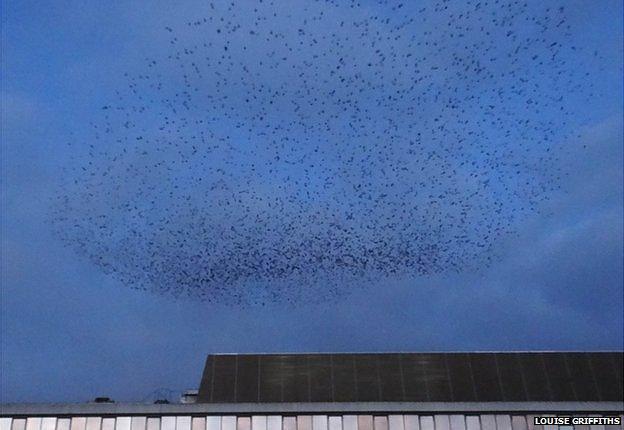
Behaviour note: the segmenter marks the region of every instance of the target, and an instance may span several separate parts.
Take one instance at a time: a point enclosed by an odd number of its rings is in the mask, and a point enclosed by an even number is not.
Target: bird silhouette
[[[73,145],[89,150],[77,156],[54,205],[54,229],[67,244],[103,270],[132,287],[161,294],[186,295],[203,300],[239,304],[249,302],[327,300],[376,280],[399,276],[420,276],[485,268],[497,260],[496,245],[515,232],[519,221],[536,212],[560,187],[561,142],[573,131],[567,120],[575,108],[566,98],[572,92],[590,100],[594,85],[576,64],[580,61],[564,6],[503,0],[422,3],[337,1],[299,1],[288,7],[272,0],[211,3],[183,26],[169,25],[162,29],[169,41],[166,54],[145,59],[143,71],[123,74],[124,83],[96,113],[87,137]]]

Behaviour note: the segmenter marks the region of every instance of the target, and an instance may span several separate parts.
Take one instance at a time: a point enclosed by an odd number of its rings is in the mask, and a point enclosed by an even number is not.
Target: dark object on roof
[[[95,403],[115,403],[113,402],[115,401],[108,397],[94,397],[96,398],[92,401]]]
[[[198,403],[289,402],[359,402],[363,401],[454,402],[525,401],[623,401],[623,353],[619,352],[538,352],[532,353],[397,353],[357,354],[278,354],[256,355],[208,355],[199,391]]]

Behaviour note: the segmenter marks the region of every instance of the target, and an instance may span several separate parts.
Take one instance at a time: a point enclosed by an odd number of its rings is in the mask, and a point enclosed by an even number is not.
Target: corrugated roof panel
[[[259,386],[259,402],[281,402],[283,393],[282,382],[282,359],[278,356],[259,356],[259,377],[260,381]]]
[[[502,400],[507,401],[528,401],[524,379],[517,354],[511,353],[501,353],[494,356],[498,371],[502,395]]]
[[[318,355],[312,355],[308,356],[308,363],[310,378],[310,395],[311,399],[321,398],[326,399],[333,399],[332,386],[332,375],[331,356],[326,354],[320,354]]]
[[[429,401],[429,393],[427,379],[425,373],[424,359],[413,359],[410,354],[399,354],[400,358],[403,381],[403,389],[405,393],[404,401],[424,402]]]
[[[471,370],[473,375],[473,379],[476,396],[479,401],[494,401],[503,399],[503,394],[500,383],[500,378],[495,354],[470,354],[469,359]]]
[[[446,361],[446,355],[438,353],[436,354],[409,354],[410,360],[421,364],[421,368],[422,376],[426,382],[428,400],[433,402],[442,401],[448,401],[452,400],[452,391],[448,368]],[[414,384],[414,381],[406,381],[406,384]]]
[[[402,369],[401,356],[398,354],[393,354],[389,355],[378,355],[378,368],[380,388],[380,398],[389,401],[402,401],[405,397],[405,391],[403,385]]]
[[[238,403],[252,403],[258,401],[259,387],[260,380],[259,377],[259,356],[253,355],[240,355],[236,361],[236,378],[235,401]]]
[[[453,354],[445,356],[448,368],[448,377],[451,382],[452,380],[452,401],[477,401],[475,387],[469,354]]]
[[[565,355],[561,354],[542,354],[541,358],[542,358],[545,368],[545,372],[548,376],[553,399],[556,399],[560,401],[572,401],[576,400],[576,396],[572,382],[572,378],[569,371]]]
[[[333,401],[338,402],[350,402],[357,401],[356,392],[353,387],[355,387],[355,367],[353,359],[353,356],[344,354],[333,354],[332,357],[333,383]]]
[[[563,401],[622,401],[622,353],[526,353],[412,353],[390,354],[281,354],[255,355],[213,355],[208,357],[197,400],[204,403],[333,402],[424,402]]]
[[[282,401],[288,401],[285,399],[289,399],[294,402],[305,402],[310,401],[310,378],[307,359],[308,355],[284,355],[278,358],[282,363],[281,369],[283,393]]]
[[[353,356],[355,368],[355,374],[356,382],[355,386],[356,392],[356,397],[358,401],[379,401],[380,399],[379,377],[378,368],[376,360],[377,356],[372,354],[359,354]]]

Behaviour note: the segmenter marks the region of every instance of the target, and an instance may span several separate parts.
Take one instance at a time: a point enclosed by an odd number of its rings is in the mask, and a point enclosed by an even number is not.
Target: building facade
[[[230,354],[208,356],[195,403],[161,404],[100,403],[66,404],[3,404],[0,411],[0,430],[553,430],[560,428],[573,428],[585,430],[622,429],[623,401],[622,374],[623,356],[621,352],[582,353],[533,352],[529,353],[431,353],[353,354]]]

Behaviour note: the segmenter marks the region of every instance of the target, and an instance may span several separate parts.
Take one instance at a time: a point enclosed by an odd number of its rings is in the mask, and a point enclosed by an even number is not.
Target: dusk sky
[[[422,351],[622,350],[624,334],[623,252],[623,8],[621,0],[546,2],[411,2],[198,1],[2,1],[2,249],[0,393],[1,402],[80,402],[106,395],[118,401],[145,401],[198,386],[207,353]],[[224,144],[203,158],[193,139],[203,134]],[[368,59],[372,38],[379,37],[380,64]],[[286,35],[279,42],[252,38],[273,31]],[[423,134],[421,150],[405,152],[414,136]],[[178,128],[159,127],[169,108]],[[471,207],[462,222],[452,222],[457,207]],[[229,192],[253,196],[230,205]],[[207,94],[216,104],[209,109],[197,94]],[[154,95],[162,88],[169,96],[169,106]],[[231,64],[218,61],[224,50],[232,54]],[[293,244],[309,243],[311,258]],[[293,143],[290,148],[271,146],[279,140]],[[274,195],[280,209],[264,206]],[[286,246],[296,255],[280,259]],[[177,54],[197,45],[187,58]],[[545,29],[537,36],[529,22]],[[346,68],[353,80],[339,78]],[[165,218],[168,227],[152,227]],[[211,194],[217,184],[227,191]],[[233,31],[222,36],[219,25]],[[271,233],[254,230],[261,224]]]

